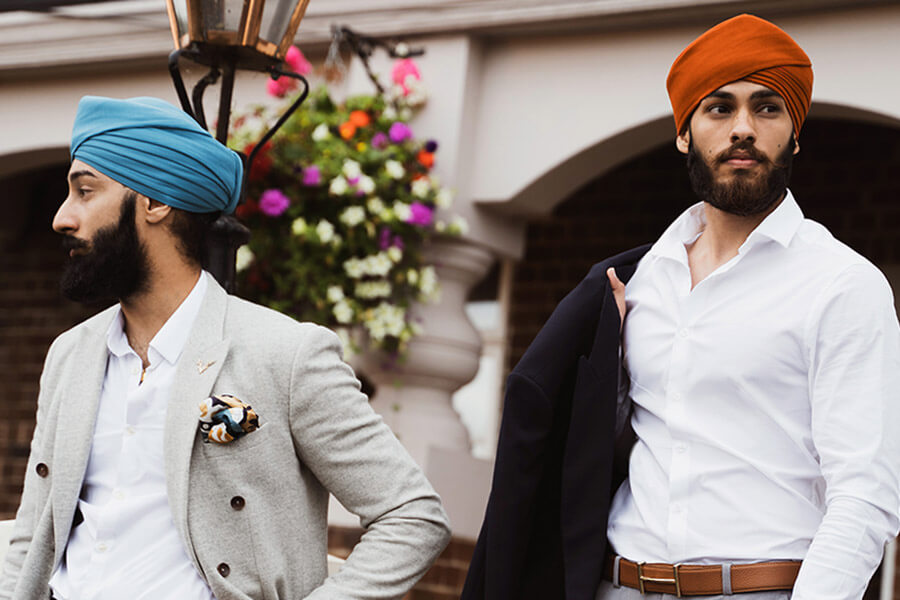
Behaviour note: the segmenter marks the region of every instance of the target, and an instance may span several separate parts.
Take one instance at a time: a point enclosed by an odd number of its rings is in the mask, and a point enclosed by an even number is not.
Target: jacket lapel
[[[69,370],[55,389],[57,396],[61,395],[55,432],[53,466],[53,491],[51,498],[55,543],[55,565],[59,561],[66,546],[89,458],[99,401],[106,370],[108,354],[106,332],[112,317],[119,313],[111,309],[94,318],[93,322],[85,327],[83,338],[77,345],[78,351],[70,354],[66,361]]]
[[[174,522],[192,558],[200,569],[188,535],[187,506],[189,486],[189,471],[192,451],[197,438],[200,402],[208,397],[227,357],[230,342],[223,337],[223,331],[227,300],[227,293],[209,276],[209,285],[201,309],[194,324],[188,341],[179,359],[166,414],[164,450],[167,490]]]

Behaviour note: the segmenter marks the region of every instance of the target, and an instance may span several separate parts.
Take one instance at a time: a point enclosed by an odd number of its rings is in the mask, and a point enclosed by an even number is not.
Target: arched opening
[[[696,200],[689,183],[684,158],[667,139],[592,179],[553,207],[549,214],[533,217],[528,222],[524,257],[516,266],[512,287],[510,314],[510,365],[516,363],[562,297],[578,284],[593,264],[609,256],[644,243],[655,241],[673,219]],[[895,170],[900,162],[900,128],[889,122],[874,123],[871,119],[851,119],[828,116],[812,116],[805,125],[800,140],[801,150],[795,160],[791,188],[806,216],[823,224],[838,238],[879,266],[896,288],[900,289],[900,186]],[[878,574],[865,598],[878,598]]]
[[[4,417],[0,422],[0,519],[13,517],[18,506],[34,423],[39,379],[45,355],[50,343],[60,333],[88,316],[92,311],[62,298],[58,290],[58,279],[64,257],[59,236],[52,232],[50,224],[57,207],[66,194],[67,152],[54,149],[24,156],[6,157],[2,163],[8,167],[0,178],[0,189],[5,190],[0,204],[4,217],[0,222],[0,365],[0,387],[3,391]],[[19,167],[14,172],[10,165]]]

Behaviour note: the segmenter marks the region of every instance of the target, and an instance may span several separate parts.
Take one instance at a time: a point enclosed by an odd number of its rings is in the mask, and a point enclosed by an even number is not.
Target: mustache
[[[82,249],[86,249],[89,247],[89,243],[86,241],[71,235],[67,233],[63,238],[62,243],[63,249],[67,252],[73,250]]]
[[[743,140],[733,144],[726,150],[717,155],[715,159],[717,163],[725,163],[737,153],[740,153],[742,158],[749,158],[763,164],[772,162],[769,158],[755,147],[753,141],[747,140]]]

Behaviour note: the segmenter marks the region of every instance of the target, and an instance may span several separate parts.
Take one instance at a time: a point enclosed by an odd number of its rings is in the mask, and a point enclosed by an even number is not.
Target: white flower
[[[414,269],[410,268],[407,272],[407,278],[408,282],[412,285],[416,285],[418,281],[419,277],[418,272]]]
[[[333,285],[335,286],[329,286],[326,293],[326,296],[329,302],[336,303],[343,299],[344,299],[344,295],[343,290],[341,286]]]
[[[404,84],[408,90],[404,99],[407,105],[413,107],[417,107],[422,105],[427,101],[428,95],[427,90],[424,84],[413,76],[409,75],[404,79]]]
[[[393,262],[397,263],[402,259],[403,253],[400,247],[392,246],[386,250],[388,256]]]
[[[311,136],[314,141],[319,142],[328,139],[331,135],[327,125],[323,123],[316,127]]]
[[[334,236],[334,226],[328,221],[323,219],[319,221],[316,227],[316,233],[322,243],[328,243]]]
[[[340,339],[342,347],[342,356],[345,362],[354,356],[354,345],[349,332],[347,328],[343,327],[338,327],[334,329],[334,331]]]
[[[291,230],[293,234],[297,236],[301,236],[305,235],[307,224],[304,218],[300,217],[292,222]]]
[[[436,231],[440,233],[442,233],[447,230],[447,223],[441,220],[437,220],[434,226]]]
[[[409,205],[399,201],[396,201],[392,208],[394,215],[398,220],[405,222],[411,217],[412,213]]]
[[[343,164],[342,171],[343,175],[348,179],[354,179],[359,177],[362,173],[361,168],[359,163],[353,160],[349,159],[345,159]]]
[[[438,290],[438,283],[436,273],[433,266],[427,266],[422,269],[420,274],[419,289],[426,298],[430,299],[434,298]]]
[[[431,188],[431,183],[427,178],[423,177],[414,181],[411,186],[411,191],[412,195],[421,198],[425,198],[428,194]]]
[[[344,195],[348,191],[349,187],[347,180],[341,175],[337,175],[331,182],[329,189],[329,193],[332,195]]]
[[[388,281],[382,280],[377,281],[370,281],[357,283],[354,293],[356,297],[366,299],[386,297],[391,294],[392,286]]]
[[[380,252],[377,254],[368,256],[362,259],[362,269],[364,274],[376,276],[384,276],[391,270],[393,263],[386,252]]]
[[[451,233],[462,235],[468,234],[469,230],[469,225],[467,221],[462,216],[456,215],[453,219],[447,229]]]
[[[243,245],[238,248],[236,255],[236,271],[239,272],[243,271],[251,265],[255,259],[255,255],[247,245]]]
[[[356,258],[350,258],[343,263],[344,270],[349,277],[357,279],[364,275],[363,264],[361,260]]]
[[[449,208],[452,204],[453,200],[453,193],[450,189],[446,188],[441,188],[437,193],[435,199],[435,204],[438,208],[445,209]]]
[[[400,42],[396,44],[394,49],[396,56],[403,58],[407,57],[410,53],[410,49],[408,45],[404,42]]]
[[[341,213],[339,219],[350,228],[361,223],[365,220],[365,210],[359,206],[349,206]]]
[[[405,174],[405,169],[402,164],[398,161],[394,160],[387,160],[385,163],[385,170],[388,176],[394,179],[401,179]]]
[[[403,308],[382,301],[373,311],[371,318],[364,323],[369,332],[371,337],[379,341],[388,336],[399,337],[405,328],[405,312]]]
[[[404,121],[408,121],[412,118],[412,113],[411,109],[407,107],[402,107],[399,113],[400,120]]]
[[[333,248],[338,248],[341,246],[342,242],[343,241],[341,236],[339,235],[334,235],[331,241],[331,244]]]
[[[336,303],[333,309],[333,313],[336,319],[340,323],[348,323],[352,320],[353,314],[353,310],[349,303],[344,299]]]
[[[371,213],[374,215],[380,215],[384,212],[386,207],[381,199],[377,197],[373,197],[368,200],[366,204],[369,211]]]
[[[382,113],[382,118],[393,121],[397,119],[397,111],[389,103],[385,108]]]
[[[361,175],[359,180],[357,184],[357,189],[368,195],[374,192],[376,187],[375,181],[370,177],[365,175]]]

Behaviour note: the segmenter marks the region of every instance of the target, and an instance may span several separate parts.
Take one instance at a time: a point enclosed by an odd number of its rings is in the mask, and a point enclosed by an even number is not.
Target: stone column
[[[478,368],[481,346],[480,336],[466,316],[464,309],[469,291],[485,274],[493,261],[492,253],[467,241],[453,238],[439,238],[426,251],[426,259],[435,266],[440,286],[438,301],[416,305],[413,309],[415,318],[422,328],[422,333],[413,339],[403,360],[393,362],[380,353],[364,353],[355,360],[355,366],[377,386],[371,403],[421,466],[426,467],[429,448],[434,446],[468,453],[469,449],[468,435],[451,404],[451,394],[475,376]]]

